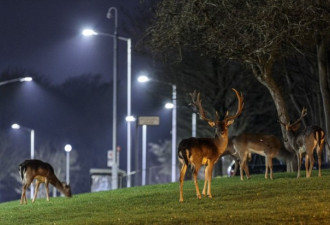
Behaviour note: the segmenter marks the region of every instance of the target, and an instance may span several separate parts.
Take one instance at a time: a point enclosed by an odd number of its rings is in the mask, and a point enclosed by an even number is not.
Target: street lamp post
[[[171,181],[174,182],[176,181],[176,147],[177,129],[177,103],[176,97],[177,99],[176,85],[172,84],[172,100],[173,104],[172,115],[172,172]]]
[[[135,121],[135,118],[131,114],[131,39],[106,33],[101,32],[97,32],[90,29],[86,29],[81,33],[85,36],[89,36],[98,35],[109,37],[127,42],[127,115],[126,119],[127,123],[127,175],[127,187],[131,187],[131,175],[130,177],[131,169],[131,122]],[[117,94],[114,90],[114,103],[115,102],[113,107],[114,115],[116,114]],[[113,175],[118,174],[117,164],[114,163],[113,171]],[[116,130],[116,115],[113,118],[113,123],[114,125],[112,130]],[[113,90],[117,89],[117,84],[114,77],[114,86]],[[113,132],[113,137],[116,140],[117,135],[116,132]],[[107,18],[112,17],[109,14],[110,8],[107,15]],[[117,153],[114,149],[114,157],[115,159]],[[115,150],[114,145],[117,141],[113,141],[113,147]],[[116,61],[118,60],[114,60],[114,66]],[[115,12],[117,16],[117,11],[115,11]],[[114,73],[115,75],[115,68]]]
[[[152,81],[161,83],[169,85],[172,87],[172,104],[170,108],[172,108],[172,152],[171,173],[171,181],[174,182],[176,181],[176,156],[177,128],[177,99],[176,101],[177,96],[176,85],[156,80],[151,80],[146,76],[139,76],[138,79],[139,82],[147,82]]]
[[[64,148],[64,149],[66,152],[66,184],[69,184],[70,182],[70,153],[72,149],[72,146],[70,144],[66,144]]]
[[[142,125],[142,183],[141,183],[143,187],[146,183],[146,160],[147,144],[147,125]]]
[[[11,127],[14,129],[20,129],[30,132],[30,158],[33,159],[34,159],[34,148],[35,134],[34,130],[26,127],[20,126],[19,124],[15,123],[14,125],[13,123]],[[31,183],[31,191],[30,195],[31,199],[33,198],[34,190],[34,185],[35,184]]]
[[[117,8],[111,6],[108,10],[107,16],[108,20],[112,18],[112,14],[111,11],[114,11],[114,23],[115,27],[114,28],[113,49],[113,129],[112,146],[114,157],[114,161],[112,169],[112,189],[117,189],[118,187],[118,171],[116,159],[117,159],[117,29],[118,23],[117,19],[118,17]]]
[[[192,137],[196,137],[196,133],[197,129],[196,130],[197,122],[197,115],[194,111],[194,113],[192,113]]]

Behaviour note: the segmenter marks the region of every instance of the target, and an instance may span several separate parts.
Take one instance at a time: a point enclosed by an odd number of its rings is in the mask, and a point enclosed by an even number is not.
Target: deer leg
[[[233,175],[234,176],[237,174],[238,166],[239,163],[238,160],[235,159],[235,163]]]
[[[49,200],[49,182],[47,178],[46,177],[45,183],[46,193],[46,198],[48,202]]]
[[[310,165],[309,160],[309,156],[306,152],[305,159],[305,164],[306,176],[307,178],[310,177],[309,172],[309,167]]]
[[[22,192],[20,204],[27,204],[26,191],[26,190],[30,185],[32,183],[33,179],[26,179],[26,177],[24,182],[23,180]]]
[[[297,177],[298,179],[300,176],[301,161],[302,155],[301,153],[297,152],[297,156],[298,166],[297,170],[298,168]]]
[[[250,179],[251,177],[249,173],[249,169],[247,163],[248,162],[245,162],[244,167],[244,169],[247,179]]]
[[[208,174],[208,166],[209,168],[208,164],[205,168],[205,172],[204,183],[202,194],[202,195],[206,196],[206,191],[208,180],[209,179],[207,179],[209,175]]]
[[[207,179],[206,177],[208,184],[207,194],[209,198],[212,198],[211,189],[212,174],[213,168],[214,163],[212,162],[211,164],[210,162],[206,169],[207,171]]]
[[[180,197],[179,201],[182,202],[183,202],[183,183],[185,175],[187,169],[187,165],[185,164],[183,164],[181,169],[180,176]]]
[[[324,137],[324,131],[321,131],[317,138],[316,143],[316,149],[318,160],[318,175],[320,178],[321,174],[322,157],[322,152],[325,140]]]
[[[272,157],[269,157],[268,161],[269,159],[269,162],[268,163],[270,171],[270,179],[273,180],[273,170]]]
[[[37,195],[39,188],[41,182],[38,180],[36,180],[36,187],[33,199],[32,200],[32,204],[34,202],[37,196]]]
[[[250,175],[247,175],[246,170],[246,165],[247,155],[244,155],[242,159],[240,161],[240,177],[242,182],[244,179],[244,175],[243,170],[244,170],[247,177]]]
[[[322,147],[323,147],[321,143],[321,147],[319,146],[317,146],[317,150],[318,164],[318,175],[320,178],[321,174],[321,170],[322,158]]]
[[[201,198],[200,190],[199,190],[197,178],[199,169],[200,169],[200,165],[195,165],[195,168],[193,174],[195,187],[196,189],[196,194],[198,199],[202,199]]]
[[[265,158],[266,164],[265,179],[268,179],[268,169],[270,172],[270,179],[273,179],[273,168],[272,161],[272,157],[266,156]]]
[[[269,161],[267,156],[265,156],[265,179],[268,179],[268,173]]]
[[[26,194],[26,190],[28,186],[26,185],[28,184],[24,184],[22,187],[22,193],[21,197],[20,204],[27,204]]]
[[[309,155],[309,171],[308,175],[310,175],[307,177],[311,177],[312,173],[312,171],[314,163],[314,160],[313,151],[311,155]]]
[[[244,176],[243,178],[244,175],[243,170],[243,162],[240,162],[240,178],[242,182],[244,180]]]

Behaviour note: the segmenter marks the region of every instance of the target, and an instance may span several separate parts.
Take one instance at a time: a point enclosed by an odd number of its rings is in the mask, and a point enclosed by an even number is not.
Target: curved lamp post
[[[147,82],[151,81],[160,83],[172,86],[172,103],[170,104],[167,103],[164,107],[172,109],[172,154],[171,173],[171,181],[174,182],[176,181],[176,149],[177,129],[177,102],[176,98],[177,94],[176,89],[176,85],[174,84],[163,82],[156,80],[152,80],[148,77],[144,75],[142,75],[138,77],[138,82]]]
[[[131,122],[135,121],[135,118],[131,114],[131,39],[119,36],[117,36],[117,8],[111,7],[108,11],[107,16],[108,20],[112,18],[111,10],[115,12],[115,30],[114,34],[110,34],[101,32],[97,32],[91,29],[86,29],[81,32],[85,36],[91,36],[98,35],[103,36],[110,37],[114,39],[114,46],[113,65],[114,63],[113,76],[113,143],[112,147],[114,154],[114,159],[118,158],[117,157],[117,150],[116,152],[117,146],[117,108],[117,40],[127,41],[127,114],[126,118],[127,124],[127,187],[131,187],[131,175],[130,177],[131,171]],[[118,186],[118,171],[117,164],[118,163],[114,162],[112,170],[113,175],[112,184],[112,189],[116,189]]]

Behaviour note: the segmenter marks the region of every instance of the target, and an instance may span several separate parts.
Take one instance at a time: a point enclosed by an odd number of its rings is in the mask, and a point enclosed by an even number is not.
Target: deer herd
[[[183,183],[186,171],[189,165],[192,169],[197,198],[201,200],[201,196],[197,180],[198,172],[202,165],[205,165],[205,179],[202,194],[212,198],[211,189],[211,185],[212,173],[214,165],[220,157],[227,154],[232,155],[235,161],[240,163],[240,179],[244,180],[244,171],[248,179],[250,176],[247,162],[252,153],[260,155],[265,157],[265,178],[268,179],[268,175],[270,171],[269,177],[273,180],[273,170],[272,159],[276,158],[282,161],[292,162],[297,156],[298,164],[298,172],[297,177],[299,179],[302,156],[305,154],[306,177],[310,177],[314,163],[314,152],[316,149],[318,160],[318,175],[321,176],[322,151],[325,140],[325,133],[322,128],[314,125],[307,127],[301,132],[298,131],[302,118],[307,115],[307,110],[303,107],[300,117],[293,123],[286,123],[279,121],[285,128],[287,135],[286,146],[278,138],[273,135],[243,133],[238,136],[228,137],[228,128],[242,112],[244,106],[243,95],[233,88],[237,97],[238,103],[237,113],[230,117],[227,112],[223,120],[219,120],[218,112],[216,111],[216,119],[212,120],[206,117],[206,114],[202,106],[202,102],[200,98],[200,94],[195,91],[190,94],[192,101],[192,105],[197,108],[201,119],[207,122],[210,126],[215,128],[215,138],[197,138],[193,137],[180,141],[178,148],[178,158],[182,166],[180,174],[180,196],[179,201],[183,203]],[[289,145],[290,149],[284,147]]]
[[[302,118],[307,115],[307,110],[303,107],[300,117],[293,123],[278,122],[285,127],[288,139],[284,140],[293,150],[286,149],[281,141],[273,135],[244,133],[237,136],[228,137],[228,127],[233,124],[235,119],[240,116],[244,107],[243,95],[233,88],[238,101],[237,112],[233,115],[229,115],[228,110],[222,121],[219,117],[219,113],[216,110],[215,120],[206,117],[206,113],[203,108],[200,94],[195,91],[190,94],[192,100],[192,104],[198,111],[200,118],[205,121],[213,128],[215,128],[215,138],[197,138],[193,137],[180,141],[178,148],[178,157],[181,164],[180,179],[180,196],[179,201],[183,203],[183,181],[189,164],[192,169],[197,198],[201,200],[201,194],[199,188],[197,179],[200,168],[205,165],[205,179],[202,194],[212,198],[211,189],[212,174],[214,165],[220,157],[227,154],[231,155],[240,166],[240,179],[243,180],[245,172],[246,178],[250,178],[247,162],[252,153],[261,155],[265,157],[265,179],[273,179],[273,170],[272,159],[276,158],[280,160],[290,162],[297,156],[298,168],[297,179],[300,175],[300,171],[302,155],[305,154],[306,177],[310,177],[314,163],[314,151],[315,149],[318,157],[318,175],[321,176],[322,151],[325,140],[325,132],[318,126],[310,126],[299,132]],[[49,192],[48,188],[49,182],[67,197],[71,197],[71,190],[70,186],[59,181],[55,175],[53,167],[48,163],[37,160],[26,160],[19,165],[19,171],[22,182],[21,204],[27,203],[26,191],[35,178],[36,182],[36,188],[32,202],[35,202],[40,183],[45,183],[47,201],[49,201]]]

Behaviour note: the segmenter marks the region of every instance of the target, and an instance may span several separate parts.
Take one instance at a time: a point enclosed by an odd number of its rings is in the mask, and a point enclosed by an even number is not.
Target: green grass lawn
[[[38,199],[33,205],[30,200],[27,205],[20,205],[18,200],[0,204],[0,225],[11,224],[76,224],[178,224],[277,224],[330,224],[330,170],[324,170],[322,178],[317,177],[317,172],[313,171],[312,177],[308,179],[304,177],[296,179],[296,173],[274,173],[275,180],[265,180],[263,175],[252,175],[251,180],[240,181],[239,177],[229,178],[214,178],[212,184],[213,199],[203,198],[199,201],[196,197],[193,181],[184,181],[184,203],[179,203],[179,187],[178,183],[129,188],[103,192],[75,195],[70,199],[62,197],[56,198],[51,198],[49,203],[44,199]],[[199,181],[199,186],[202,187],[203,182]],[[303,170],[302,176],[306,175]]]

